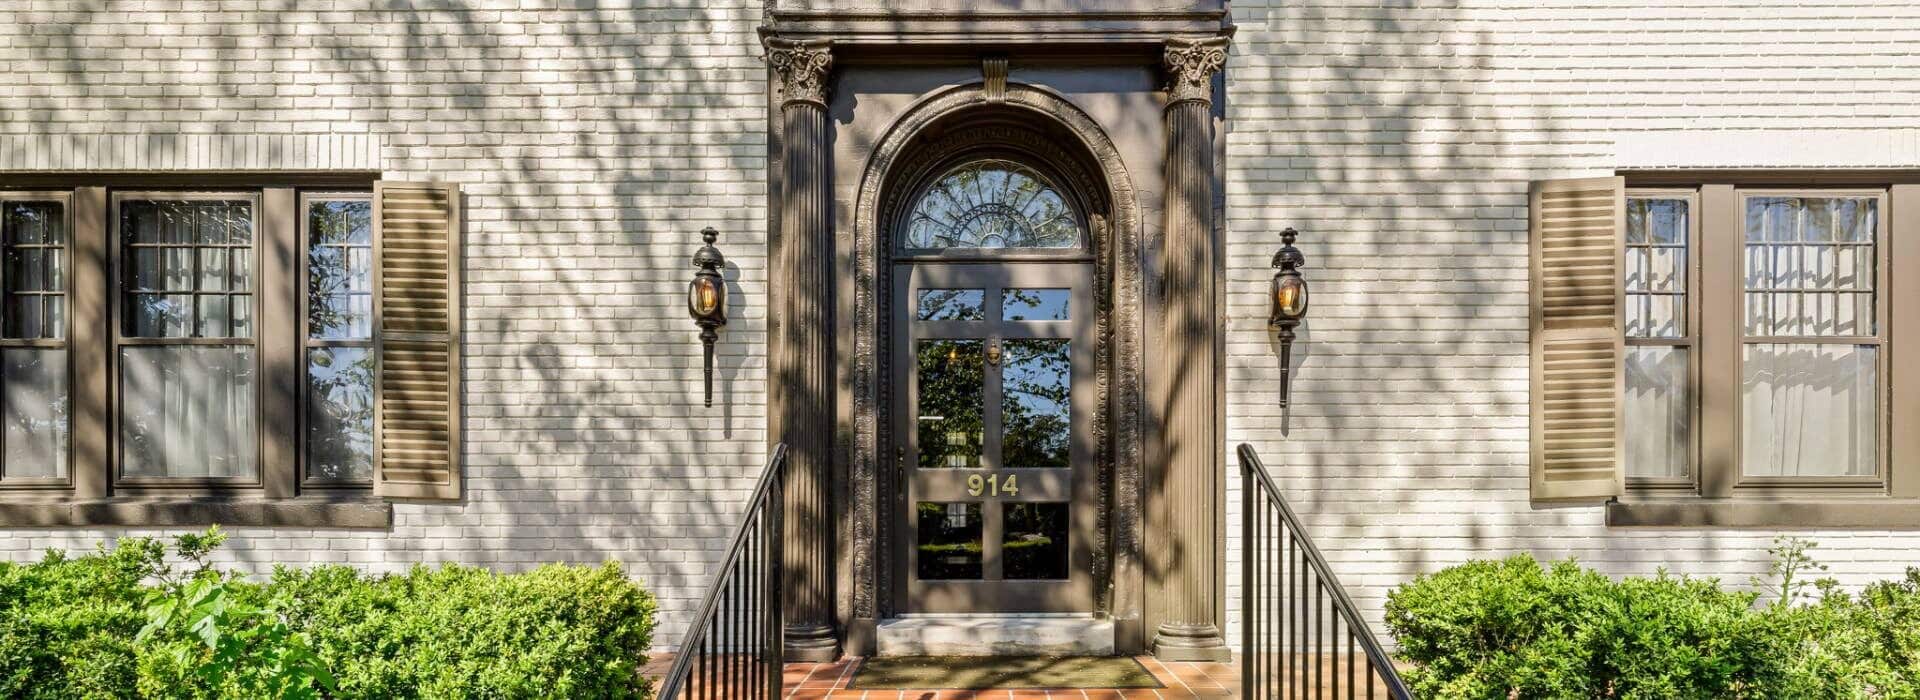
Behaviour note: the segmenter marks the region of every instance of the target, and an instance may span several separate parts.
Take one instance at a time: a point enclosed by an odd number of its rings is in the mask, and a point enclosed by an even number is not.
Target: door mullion
[[[1002,284],[987,284],[986,289],[986,327],[994,330],[986,334],[984,353],[985,357],[983,397],[983,461],[992,484],[982,493],[982,533],[983,579],[990,581],[1002,580],[1004,571],[1001,547],[1004,530],[1003,506],[997,492],[997,483],[1005,469],[1003,449],[1004,445],[1003,385],[1004,341],[996,323],[1002,313],[1001,302]],[[993,361],[995,348],[1002,348],[1001,361]]]
[[[1004,505],[1001,499],[993,497],[989,491],[983,498],[982,512],[983,522],[982,534],[983,542],[982,552],[983,580],[988,581],[1004,580],[1004,565],[1001,545],[1004,538]]]

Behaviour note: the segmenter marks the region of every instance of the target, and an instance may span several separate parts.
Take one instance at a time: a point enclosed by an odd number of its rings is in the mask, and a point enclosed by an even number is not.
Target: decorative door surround
[[[1096,121],[1058,92],[1007,80],[1004,59],[988,59],[982,81],[928,93],[898,115],[872,147],[851,202],[851,299],[839,305],[833,297],[835,244],[828,109],[835,43],[769,37],[766,56],[778,100],[774,206],[779,228],[771,256],[770,437],[788,442],[795,460],[788,495],[789,649],[795,658],[831,658],[844,637],[853,651],[864,651],[874,622],[895,611],[882,561],[888,545],[886,403],[888,228],[880,222],[891,176],[929,126],[983,104],[1024,112],[1068,135],[1088,152],[1088,173],[1108,200],[1094,223],[1102,351],[1098,384],[1106,413],[1099,442],[1106,473],[1100,486],[1109,506],[1101,529],[1107,544],[1097,565],[1110,583],[1100,594],[1102,609],[1135,629],[1121,638],[1153,639],[1156,654],[1179,659],[1225,658],[1222,629],[1223,486],[1216,376],[1219,323],[1216,299],[1219,239],[1214,213],[1215,154],[1212,94],[1226,56],[1226,39],[1189,36],[1164,41],[1164,71],[1171,79],[1166,106],[1166,216],[1159,270],[1142,270],[1144,235],[1137,193],[1118,149]],[[835,328],[849,328],[851,397],[835,396]],[[1149,328],[1144,322],[1157,302],[1160,322]],[[1155,343],[1154,366],[1145,366],[1146,344]],[[841,398],[851,399],[851,416],[836,411]],[[835,309],[854,314],[837,327]]]

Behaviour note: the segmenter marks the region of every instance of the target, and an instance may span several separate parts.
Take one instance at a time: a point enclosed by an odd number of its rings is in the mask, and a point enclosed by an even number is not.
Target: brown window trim
[[[1619,527],[1751,527],[1920,528],[1920,431],[1892,429],[1902,417],[1920,415],[1920,373],[1901,372],[1901,366],[1920,367],[1920,304],[1902,304],[1920,292],[1920,281],[1893,274],[1907,266],[1920,266],[1920,172],[1761,172],[1672,172],[1626,173],[1629,196],[1697,190],[1689,264],[1696,273],[1689,290],[1689,317],[1697,320],[1689,335],[1696,350],[1692,380],[1695,487],[1631,478],[1625,497],[1607,505],[1607,524]],[[1740,393],[1738,355],[1749,340],[1741,323],[1744,197],[1753,193],[1787,191],[1860,194],[1864,190],[1880,197],[1881,210],[1876,277],[1879,361],[1878,461],[1872,478],[1756,478],[1742,475],[1739,457]]]
[[[1831,499],[1760,500],[1754,499],[1648,499],[1611,502],[1606,506],[1606,524],[1611,527],[1775,528],[1784,527],[1880,529],[1920,529],[1920,500],[1870,497],[1849,500]]]
[[[306,496],[289,499],[269,499],[257,497],[203,498],[147,496],[37,502],[0,500],[0,526],[19,527],[171,526],[199,526],[218,524],[231,526],[327,528],[332,529],[387,529],[392,523],[392,506],[383,500],[370,498],[332,499]]]
[[[70,462],[65,483],[21,488],[0,488],[0,526],[46,527],[227,525],[383,529],[392,526],[391,504],[372,494],[371,482],[301,484],[303,454],[299,402],[305,382],[302,337],[295,334],[304,327],[304,257],[299,193],[307,191],[370,196],[377,173],[300,173],[220,174],[62,173],[10,175],[0,183],[0,194],[57,192],[69,196],[68,338],[72,411]],[[126,480],[119,477],[114,356],[122,343],[119,324],[120,279],[109,275],[121,244],[112,214],[120,194],[243,193],[256,198],[254,341],[256,347],[260,478],[237,484],[229,480]]]

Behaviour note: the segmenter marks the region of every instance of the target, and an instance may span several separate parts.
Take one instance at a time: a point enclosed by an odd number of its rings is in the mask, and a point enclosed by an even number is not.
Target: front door
[[[898,483],[895,565],[906,594],[906,612],[937,613],[1091,612],[1095,586],[1091,568],[1099,504],[1092,424],[1100,418],[1093,389],[1095,346],[1091,266],[1083,262],[984,263],[924,262],[897,266],[893,325]]]

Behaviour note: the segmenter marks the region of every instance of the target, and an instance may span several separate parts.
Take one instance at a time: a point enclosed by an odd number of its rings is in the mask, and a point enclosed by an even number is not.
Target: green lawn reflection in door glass
[[[979,579],[983,577],[982,554],[983,517],[980,503],[957,503],[919,502],[917,506],[917,574],[919,579]]]
[[[984,405],[983,340],[922,340],[916,346],[919,397],[916,418],[918,426],[918,467],[925,469],[981,467]]]
[[[1002,409],[1004,435],[1002,463],[1009,468],[1069,468],[1071,421],[1071,346],[1067,340],[1008,340],[1004,346],[1003,392]]]

